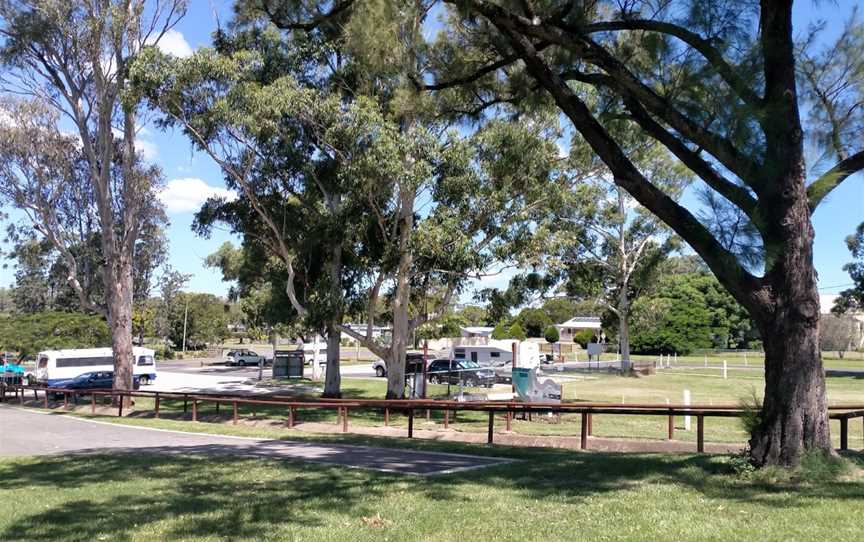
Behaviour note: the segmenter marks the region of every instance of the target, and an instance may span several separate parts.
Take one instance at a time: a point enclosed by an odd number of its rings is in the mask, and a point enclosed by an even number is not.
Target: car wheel
[[[145,386],[149,384],[150,380],[148,376],[144,375],[143,375],[139,377],[138,381],[140,385]]]
[[[475,383],[474,383],[473,379],[469,378],[465,380],[465,387],[474,387]]]
[[[377,377],[384,377],[386,373],[384,368],[379,366],[375,368],[375,372]]]

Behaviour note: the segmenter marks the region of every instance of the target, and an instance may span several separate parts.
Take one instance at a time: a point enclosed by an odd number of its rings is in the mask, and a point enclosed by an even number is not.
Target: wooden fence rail
[[[493,445],[495,419],[496,415],[503,415],[508,433],[511,428],[511,420],[518,414],[526,415],[551,413],[559,415],[563,413],[580,414],[580,448],[588,449],[588,439],[593,433],[593,416],[601,415],[668,416],[668,440],[674,439],[675,416],[695,416],[697,425],[697,452],[704,452],[705,417],[741,417],[745,410],[735,405],[685,405],[586,403],[526,403],[511,401],[491,401],[463,402],[451,400],[410,399],[398,400],[354,399],[298,399],[276,395],[260,398],[248,395],[215,393],[162,392],[145,390],[128,391],[63,389],[21,385],[16,386],[0,385],[0,402],[6,401],[8,393],[22,405],[26,394],[32,390],[34,401],[38,401],[40,391],[44,398],[43,407],[49,408],[50,395],[62,396],[64,408],[68,408],[70,399],[76,405],[81,395],[90,395],[91,412],[96,412],[97,397],[103,400],[124,397],[152,398],[154,417],[159,418],[163,400],[183,400],[185,414],[191,401],[193,421],[198,422],[200,403],[213,403],[218,413],[220,403],[230,403],[232,407],[232,423],[237,425],[239,405],[285,407],[288,418],[287,425],[290,429],[296,425],[298,410],[336,410],[338,424],[343,432],[348,432],[349,410],[383,410],[385,426],[389,424],[392,411],[406,414],[408,419],[407,437],[413,437],[415,410],[442,411],[445,429],[449,425],[451,412],[454,416],[460,411],[488,413],[487,442]],[[829,418],[840,420],[840,450],[848,450],[848,428],[850,419],[864,418],[864,405],[829,405]],[[118,416],[123,416],[123,401],[117,401]]]

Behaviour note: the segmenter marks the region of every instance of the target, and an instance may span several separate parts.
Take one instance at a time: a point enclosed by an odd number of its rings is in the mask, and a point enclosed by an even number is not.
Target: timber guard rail
[[[302,409],[316,409],[335,410],[342,432],[347,432],[349,410],[383,410],[384,426],[388,426],[391,411],[405,413],[408,418],[407,437],[413,438],[415,411],[443,411],[444,428],[449,427],[451,411],[455,416],[458,411],[488,413],[487,443],[493,445],[495,414],[503,415],[507,431],[511,431],[511,421],[518,414],[581,414],[580,449],[588,449],[588,437],[592,435],[593,416],[604,414],[668,417],[668,440],[674,439],[675,416],[694,416],[697,423],[697,452],[704,452],[705,417],[741,417],[746,411],[740,407],[729,405],[686,405],[583,403],[528,403],[512,401],[481,401],[465,402],[450,400],[413,399],[395,400],[355,399],[298,399],[274,395],[258,398],[248,395],[213,393],[167,392],[141,390],[131,391],[62,389],[0,383],[0,402],[6,402],[9,394],[23,406],[26,392],[32,392],[36,402],[42,392],[45,408],[50,408],[50,396],[63,396],[63,406],[68,409],[70,400],[76,405],[80,396],[90,396],[91,412],[96,413],[97,397],[113,399],[119,397],[154,399],[154,417],[159,419],[161,400],[184,400],[183,412],[188,414],[190,405],[192,422],[198,422],[199,403],[215,403],[215,411],[218,415],[222,404],[231,405],[234,426],[238,422],[240,406],[280,406],[286,408],[288,428],[293,428],[298,418],[298,411]],[[828,406],[830,420],[840,420],[840,450],[848,450],[848,420],[864,417],[864,404]],[[122,417],[125,401],[117,401],[117,415]]]

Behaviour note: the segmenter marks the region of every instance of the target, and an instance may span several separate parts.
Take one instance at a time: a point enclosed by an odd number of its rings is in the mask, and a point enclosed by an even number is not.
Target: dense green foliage
[[[553,324],[553,322],[544,310],[539,308],[534,309],[529,308],[521,310],[515,321],[524,329],[527,336],[533,338],[539,338],[544,336],[546,328]]]
[[[745,311],[722,287],[714,277],[706,273],[688,273],[662,277],[652,294],[640,298],[633,306],[633,331],[632,342],[634,353],[671,353],[686,354],[695,349],[710,348],[746,348],[752,338],[750,321]]]
[[[52,349],[105,347],[111,346],[111,338],[107,324],[103,317],[78,313],[54,312],[43,312],[37,314],[0,317],[0,350],[18,352],[22,357],[31,356],[40,351]]]
[[[553,326],[548,326],[544,332],[544,336],[545,340],[549,343],[557,343],[560,339],[560,334],[557,328]]]

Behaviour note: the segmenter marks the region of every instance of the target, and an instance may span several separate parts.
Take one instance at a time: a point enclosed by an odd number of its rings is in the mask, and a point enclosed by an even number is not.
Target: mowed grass
[[[516,463],[432,478],[395,475],[288,461],[190,456],[122,455],[51,457],[0,461],[0,489],[4,503],[0,521],[0,541],[131,541],[300,540],[331,541],[602,540],[861,540],[860,511],[864,503],[864,481],[858,473],[860,457],[850,473],[832,481],[768,484],[734,475],[727,457],[677,455],[615,455],[527,449],[492,450],[477,446],[473,452],[511,456]]]

